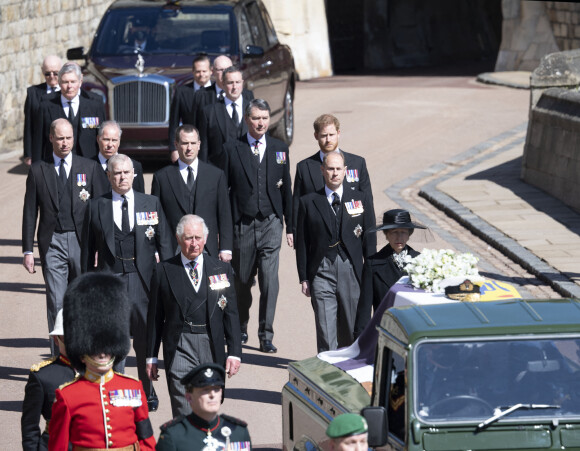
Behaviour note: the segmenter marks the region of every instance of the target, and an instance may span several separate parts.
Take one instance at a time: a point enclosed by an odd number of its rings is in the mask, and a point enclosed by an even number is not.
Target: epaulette
[[[222,414],[220,416],[227,421],[228,421],[234,424],[239,425],[243,427],[247,427],[247,422],[245,422],[242,420],[228,415]]]
[[[160,428],[162,432],[167,430],[170,427],[176,424],[181,422],[184,418],[183,414],[178,416],[160,426]]]
[[[131,379],[135,381],[139,381],[139,379],[137,377],[122,373],[121,373],[114,371],[114,374],[120,376]]]
[[[31,372],[37,372],[42,368],[49,365],[55,361],[58,357],[54,356],[56,357],[52,357],[51,359],[45,360],[37,364],[32,365],[30,369]]]
[[[61,390],[70,385],[78,381],[82,376],[79,373],[74,379],[63,384],[59,386],[60,391]]]

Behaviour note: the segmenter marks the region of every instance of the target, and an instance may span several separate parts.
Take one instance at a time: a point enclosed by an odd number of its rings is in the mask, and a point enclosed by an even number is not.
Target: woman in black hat
[[[404,274],[403,270],[404,266],[403,260],[405,256],[416,257],[419,253],[406,244],[415,229],[427,229],[423,225],[413,222],[408,211],[400,209],[392,209],[383,214],[383,223],[368,232],[383,231],[388,242],[380,251],[366,259],[363,269],[361,289],[354,332],[355,339],[362,332],[371,318],[371,307],[375,312],[388,291]]]

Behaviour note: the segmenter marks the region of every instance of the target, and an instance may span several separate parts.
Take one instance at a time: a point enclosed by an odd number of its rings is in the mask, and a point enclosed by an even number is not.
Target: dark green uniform
[[[161,432],[156,447],[156,451],[194,451],[198,450],[211,451],[239,451],[251,449],[250,437],[246,423],[238,419],[225,415],[219,415],[209,423],[193,413],[187,416],[181,416],[161,426]]]

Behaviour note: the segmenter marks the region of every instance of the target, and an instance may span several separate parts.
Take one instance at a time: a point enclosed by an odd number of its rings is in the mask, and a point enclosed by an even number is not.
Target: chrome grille
[[[112,106],[114,119],[122,124],[143,124],[158,125],[167,123],[169,118],[169,110],[170,86],[172,80],[161,77],[152,76],[154,77],[123,77],[123,80],[113,85],[113,104]]]

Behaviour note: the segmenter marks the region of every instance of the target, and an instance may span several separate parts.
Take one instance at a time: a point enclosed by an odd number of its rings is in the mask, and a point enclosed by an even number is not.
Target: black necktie
[[[66,185],[67,180],[67,176],[65,166],[65,159],[61,159],[59,167],[59,180],[60,188],[63,189]]]
[[[72,101],[68,101],[69,108],[68,115],[68,119],[71,124],[73,123],[75,117],[74,114],[74,110],[72,105]]]
[[[232,120],[236,126],[236,128],[239,124],[239,119],[237,111],[236,103],[235,102],[231,104],[232,108],[232,117],[231,115]]]
[[[189,263],[190,270],[189,268],[189,274],[195,286],[197,286],[199,282],[199,276],[197,268],[198,264],[194,260]]]
[[[218,100],[219,102],[223,102],[224,100],[225,94],[223,90],[219,92],[218,96]]]
[[[332,207],[337,217],[340,209],[340,199],[337,193],[335,191],[332,195],[333,200],[332,201]]]
[[[255,141],[254,144],[254,149],[252,151],[254,156],[257,156],[259,158],[260,153],[259,150],[259,146],[260,142],[259,141]]]
[[[123,198],[122,209],[122,232],[125,233],[129,233],[130,231],[130,226],[128,210],[128,202],[127,198],[123,195],[124,196],[120,196]]]
[[[187,168],[188,172],[187,181],[187,186],[190,192],[191,191],[192,191],[194,184],[195,181],[194,176],[193,170],[190,165]]]

